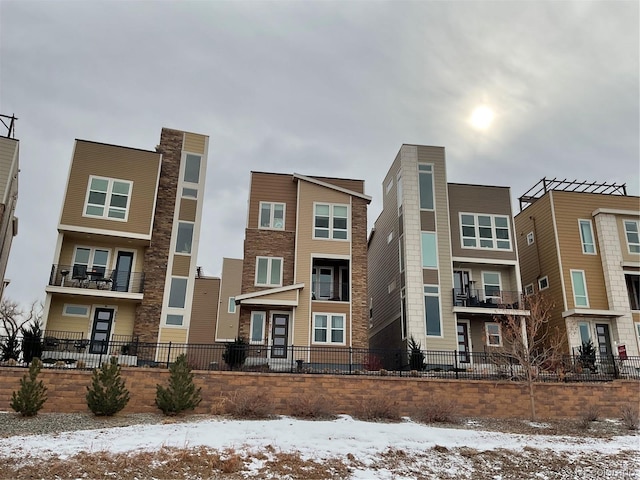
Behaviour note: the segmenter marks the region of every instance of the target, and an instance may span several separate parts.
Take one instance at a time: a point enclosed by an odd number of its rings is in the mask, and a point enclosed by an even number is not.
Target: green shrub
[[[177,357],[175,362],[169,367],[170,375],[168,389],[158,384],[156,395],[156,404],[161,411],[166,415],[175,415],[187,410],[193,410],[201,401],[201,388],[197,388],[193,382],[193,376],[187,363],[186,354],[182,354]]]
[[[94,369],[92,377],[92,385],[87,387],[86,401],[88,406],[93,413],[98,416],[111,416],[120,411],[126,406],[129,400],[129,393],[121,376],[121,369],[117,362],[117,357],[111,357],[110,361],[103,363],[100,369]]]
[[[226,343],[224,354],[223,352],[223,359],[232,371],[236,368],[241,368],[244,364],[247,354],[248,344],[243,338],[239,337],[233,342]]]
[[[20,381],[20,390],[12,392],[12,399],[10,405],[13,410],[19,413],[23,416],[35,416],[42,407],[47,399],[46,392],[47,390],[42,381],[37,381],[37,377],[42,367],[42,362],[36,357],[31,363],[28,374],[25,374]]]
[[[425,366],[424,362],[425,356],[424,352],[422,351],[420,342],[416,341],[412,335],[408,343],[409,353],[409,366],[410,370],[419,371],[424,370]]]

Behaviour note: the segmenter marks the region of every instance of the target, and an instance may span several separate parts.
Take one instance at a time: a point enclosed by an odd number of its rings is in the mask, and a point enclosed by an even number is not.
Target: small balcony
[[[482,289],[477,289],[467,288],[468,289],[453,288],[453,306],[458,307],[504,309],[523,309],[522,294],[516,291],[494,290],[486,291]]]
[[[83,265],[67,265],[53,264],[51,270],[48,286],[54,286],[67,288],[96,290],[126,293],[143,293],[144,283],[144,273],[112,270],[107,270],[103,267],[97,267],[90,269]]]
[[[312,271],[312,300],[321,301],[337,301],[346,302],[350,301],[349,266],[348,260],[317,258],[313,260]]]

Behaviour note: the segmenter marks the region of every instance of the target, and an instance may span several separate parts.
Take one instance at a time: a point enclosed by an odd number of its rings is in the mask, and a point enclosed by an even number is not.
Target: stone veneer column
[[[351,249],[352,263],[351,308],[351,345],[356,348],[368,348],[368,330],[369,318],[367,282],[368,278],[367,247],[367,201],[357,197],[352,197],[352,214]]]
[[[151,242],[145,253],[143,266],[144,278],[144,294],[142,302],[137,308],[133,331],[134,335],[138,336],[141,342],[150,342],[154,343],[158,341],[164,291],[167,272],[174,215],[182,152],[183,132],[164,128],[161,133],[160,145],[156,150],[163,155],[155,211]]]
[[[624,312],[622,316],[615,319],[612,333],[617,342],[626,346],[627,354],[633,356],[639,355],[636,342],[632,315],[630,308],[626,283],[622,266],[623,259],[617,225],[616,216],[612,214],[599,213],[594,217],[598,234],[598,242],[608,302],[610,310]]]

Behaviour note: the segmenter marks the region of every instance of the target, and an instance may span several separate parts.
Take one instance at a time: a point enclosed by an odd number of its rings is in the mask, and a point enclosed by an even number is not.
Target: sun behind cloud
[[[473,111],[469,119],[469,121],[472,127],[478,130],[487,130],[491,125],[495,117],[495,113],[489,106],[485,105],[478,105]]]

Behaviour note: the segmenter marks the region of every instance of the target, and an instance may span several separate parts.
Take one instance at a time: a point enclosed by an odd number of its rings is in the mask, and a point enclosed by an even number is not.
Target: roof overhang
[[[302,180],[321,186],[347,194],[353,196],[361,198],[370,203],[372,199],[370,196],[357,192],[324,182],[314,178],[294,173],[293,178],[297,180]]]
[[[234,298],[237,305],[270,305],[293,306],[298,306],[299,300],[299,291],[306,285],[303,283],[298,283],[298,284],[270,289],[238,295]],[[286,295],[291,292],[295,292],[295,296]]]
[[[582,309],[573,309],[562,312],[562,318],[571,317],[611,317],[609,318],[622,317],[625,313],[625,312],[609,310]]]

